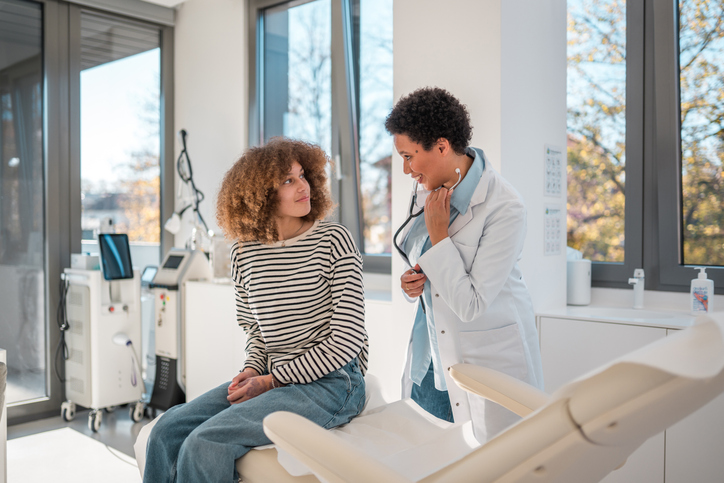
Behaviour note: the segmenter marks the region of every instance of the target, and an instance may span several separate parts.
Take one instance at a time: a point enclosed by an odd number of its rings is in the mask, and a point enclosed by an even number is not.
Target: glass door
[[[314,143],[332,155],[332,107],[331,0],[316,0],[304,4],[292,3],[268,9],[264,12],[263,49],[263,138],[266,142],[272,137],[281,135]]]
[[[7,404],[12,405],[48,397],[48,375],[46,328],[45,198],[43,47],[43,5],[23,0],[0,0],[0,278],[3,288],[0,292],[0,347],[7,350],[8,375]]]

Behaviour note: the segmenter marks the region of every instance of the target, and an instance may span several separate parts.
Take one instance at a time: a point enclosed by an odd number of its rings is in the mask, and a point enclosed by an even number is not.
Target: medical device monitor
[[[184,255],[169,255],[166,260],[162,268],[165,269],[171,269],[175,270],[179,267],[184,258]]]
[[[141,277],[141,282],[142,286],[149,286],[150,282],[151,284],[158,270],[158,266],[146,266],[143,271]]]
[[[134,275],[131,260],[130,248],[127,234],[99,234],[98,238],[100,250],[101,266],[103,275],[105,280],[132,279]]]

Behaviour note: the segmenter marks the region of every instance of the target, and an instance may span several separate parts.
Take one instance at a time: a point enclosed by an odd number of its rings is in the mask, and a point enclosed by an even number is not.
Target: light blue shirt
[[[413,326],[412,337],[411,379],[415,384],[420,385],[429,368],[433,363],[435,388],[441,391],[447,390],[444,374],[439,352],[432,307],[431,289],[429,279],[425,283],[422,297],[427,311],[423,312],[422,305],[418,305],[416,316]],[[459,214],[465,214],[485,168],[484,159],[472,149],[468,149],[468,153],[475,156],[472,164],[465,177],[455,189],[451,198],[450,225]],[[432,246],[429,237],[423,215],[416,218],[403,243],[403,248],[413,268],[421,256]]]

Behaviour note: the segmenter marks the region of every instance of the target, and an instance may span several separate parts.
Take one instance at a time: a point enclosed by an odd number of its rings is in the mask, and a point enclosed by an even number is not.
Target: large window
[[[683,264],[688,265],[713,265],[724,266],[724,180],[722,174],[722,161],[724,157],[724,6],[721,1],[679,1],[679,45],[681,144],[681,191],[682,201],[681,222],[683,245]]]
[[[706,265],[719,290],[724,288],[724,257],[722,160],[724,156],[724,37],[722,3],[703,0],[671,1],[572,0],[568,2],[568,243],[594,261],[593,280],[600,286],[625,286],[634,268],[645,268],[647,289],[686,290],[695,273],[691,266]]]
[[[330,155],[331,149],[332,84],[331,79],[331,0],[318,0],[293,7],[284,5],[264,11],[264,32],[263,71],[264,95],[263,99],[264,141],[279,135],[305,140],[318,144]]]
[[[626,145],[626,2],[573,1],[569,1],[568,43],[568,80],[567,93],[568,115],[568,243],[581,250],[587,259],[605,262],[625,262]]]
[[[358,13],[359,31],[359,76],[358,80],[359,128],[360,170],[361,174],[360,187],[364,220],[364,251],[369,255],[389,255],[391,251],[392,236],[391,219],[391,152],[392,140],[384,127],[384,122],[393,105],[392,74],[392,0],[365,0],[359,2]]]
[[[331,191],[338,205],[336,219],[349,228],[364,255],[366,270],[389,272],[391,240],[391,207],[390,184],[392,143],[384,128],[384,120],[392,107],[392,0],[320,0],[281,3],[259,0],[251,3],[252,52],[256,68],[252,69],[250,98],[252,109],[250,144],[263,143],[272,137],[282,135],[317,143],[328,153],[335,165],[330,172]]]
[[[80,223],[85,250],[97,252],[95,234],[104,219],[111,219],[118,233],[127,233],[131,242],[134,258],[143,259],[145,264],[158,264],[161,229],[160,220],[160,66],[160,28],[91,12],[82,11],[81,16],[80,59],[80,138],[82,219]]]

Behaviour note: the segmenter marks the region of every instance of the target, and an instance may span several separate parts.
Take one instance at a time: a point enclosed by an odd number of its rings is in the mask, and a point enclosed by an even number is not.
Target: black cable
[[[56,315],[56,321],[60,332],[60,336],[57,348],[56,348],[54,365],[56,375],[61,383],[65,383],[65,378],[60,374],[59,364],[62,350],[62,357],[65,362],[69,359],[69,352],[67,344],[65,341],[65,332],[70,329],[70,327],[67,316],[67,295],[70,285],[67,280],[61,277],[60,284],[60,298]]]
[[[183,148],[177,160],[177,171],[181,180],[185,183],[190,185],[193,191],[193,203],[183,208],[179,213],[180,215],[189,208],[193,206],[193,210],[203,225],[208,234],[208,227],[199,209],[199,203],[205,199],[205,195],[197,188],[193,179],[193,172],[190,159],[188,153],[186,143],[187,132],[182,129],[179,133]],[[185,166],[181,166],[183,161],[185,161]]]

